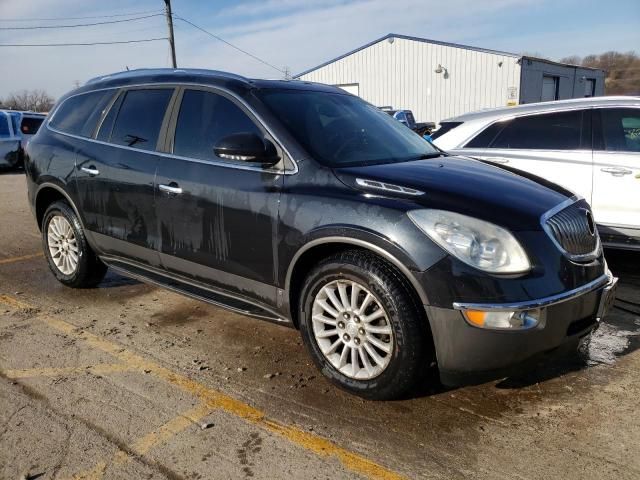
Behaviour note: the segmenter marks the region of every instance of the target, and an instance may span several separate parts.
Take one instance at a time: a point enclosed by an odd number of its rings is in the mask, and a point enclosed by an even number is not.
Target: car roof
[[[477,111],[446,119],[443,122],[451,121],[462,122],[481,119],[490,120],[527,113],[534,113],[574,108],[604,106],[640,106],[640,97],[626,96],[604,96],[602,97],[594,97],[542,102],[509,107],[500,107]]]
[[[158,68],[156,69],[140,69],[118,72],[93,78],[88,81],[84,86],[79,88],[76,93],[110,87],[124,87],[128,85],[172,83],[188,83],[209,85],[223,87],[237,92],[253,89],[265,89],[276,88],[323,91],[347,94],[339,88],[318,83],[298,80],[282,80],[252,79],[228,72],[204,69],[182,69]]]

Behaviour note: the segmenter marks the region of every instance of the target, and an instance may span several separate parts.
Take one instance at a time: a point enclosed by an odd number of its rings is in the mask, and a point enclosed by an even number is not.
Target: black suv
[[[464,384],[507,375],[512,368],[539,355],[588,337],[612,301],[615,280],[608,271],[588,204],[558,186],[524,173],[466,158],[448,156],[375,107],[337,88],[304,82],[253,80],[226,73],[198,70],[143,70],[100,77],[63,97],[27,149],[26,168],[30,203],[42,232],[44,250],[54,276],[70,287],[89,287],[100,282],[108,268],[245,314],[297,327],[318,368],[337,385],[369,398],[394,398],[406,392],[435,361],[444,384]]]

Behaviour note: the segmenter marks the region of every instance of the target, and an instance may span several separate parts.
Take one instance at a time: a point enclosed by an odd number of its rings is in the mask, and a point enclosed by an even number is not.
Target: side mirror
[[[268,139],[264,139],[254,133],[236,133],[220,139],[214,147],[214,152],[218,157],[231,160],[261,163],[264,165],[273,165],[280,160],[275,147]]]

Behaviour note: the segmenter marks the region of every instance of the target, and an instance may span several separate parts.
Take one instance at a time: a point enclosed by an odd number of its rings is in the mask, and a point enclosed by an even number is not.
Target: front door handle
[[[162,184],[159,185],[159,189],[164,192],[175,195],[182,194],[183,192],[182,188],[181,188],[174,182],[172,182],[172,183],[168,185]]]
[[[96,176],[100,173],[98,169],[97,170],[94,166],[84,167],[85,166],[81,167],[81,171],[87,173],[92,176]]]
[[[600,169],[603,172],[610,173],[611,175],[620,177],[626,175],[633,173],[632,170],[620,167],[605,167]]]

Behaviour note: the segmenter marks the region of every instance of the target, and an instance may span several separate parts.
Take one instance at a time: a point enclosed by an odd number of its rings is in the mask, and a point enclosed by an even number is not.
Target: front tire
[[[50,205],[44,214],[42,228],[42,235],[43,249],[50,269],[59,282],[67,286],[75,288],[86,288],[95,286],[105,277],[107,266],[99,260],[87,242],[80,221],[71,207],[65,202],[59,201]]]
[[[380,400],[398,398],[405,394],[415,385],[421,370],[428,368],[427,354],[430,345],[425,324],[426,320],[419,310],[419,304],[414,300],[406,280],[393,267],[374,255],[358,250],[348,250],[325,259],[310,272],[303,286],[299,306],[300,327],[303,340],[316,365],[326,377],[343,389],[369,399]]]

